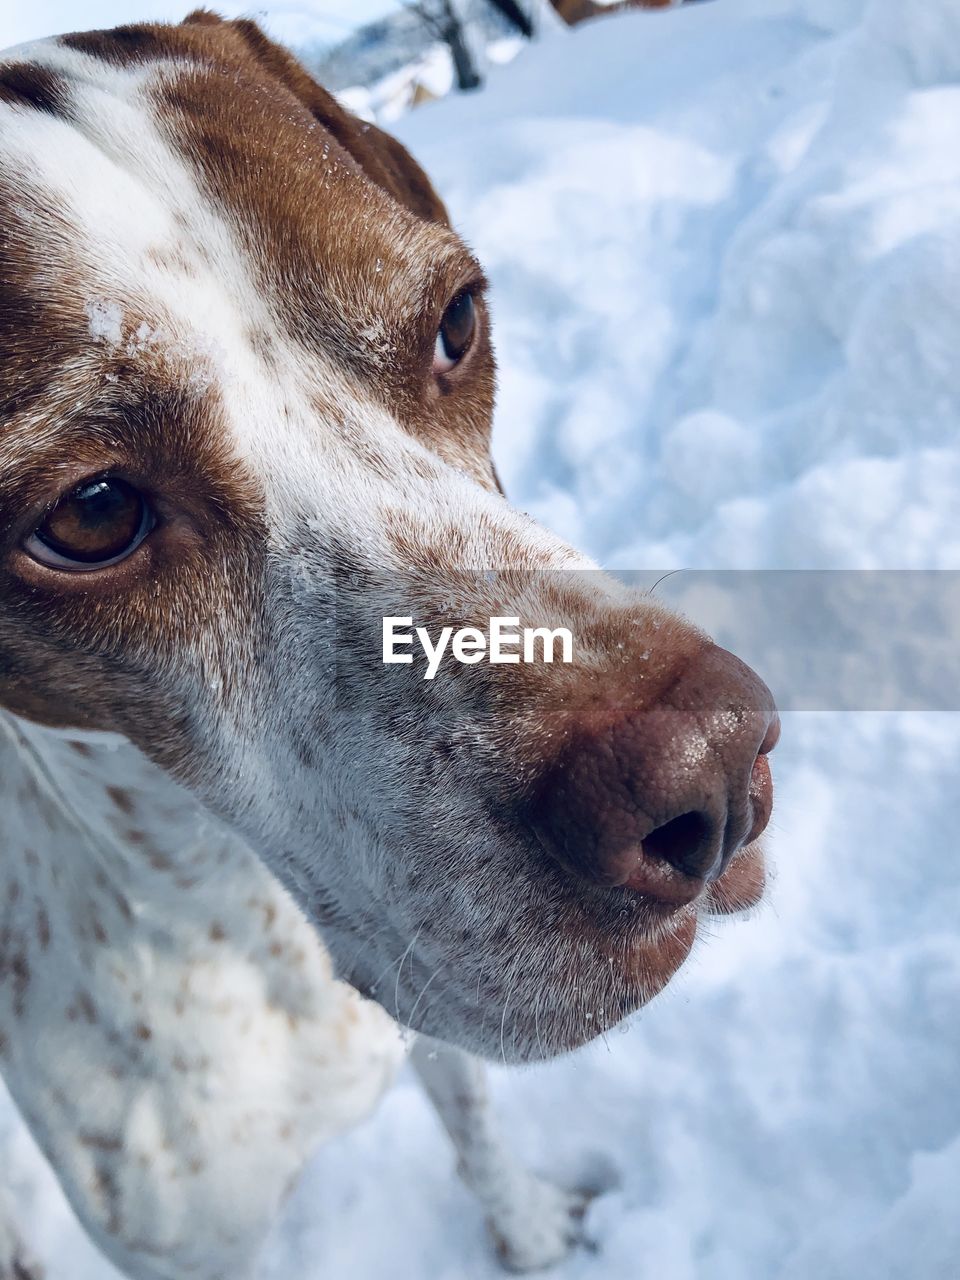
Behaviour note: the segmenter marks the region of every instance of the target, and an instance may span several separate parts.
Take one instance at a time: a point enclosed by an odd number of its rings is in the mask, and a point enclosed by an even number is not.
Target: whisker
[[[352,948],[350,957],[346,964],[340,968],[344,980],[353,983],[355,967],[362,953],[368,948],[372,949],[372,945],[378,938],[392,930],[393,925],[384,925],[360,939],[356,946]]]
[[[406,1025],[413,1028],[414,1018],[419,1004],[427,990],[436,977],[443,971],[443,966],[439,966],[433,973],[424,984],[416,1000],[406,1021]]]
[[[500,1027],[500,1042],[501,1058],[506,1067],[507,1063],[505,1052],[505,1030],[506,1018],[513,992],[515,988],[515,981],[514,972],[518,967],[516,960],[511,967],[510,975],[508,980],[507,995],[503,1008]]]
[[[376,992],[383,978],[393,969],[394,965],[401,963],[409,952],[411,946],[416,940],[423,926],[422,923],[411,942],[400,956],[392,959],[385,965],[369,988],[372,992]]]
[[[537,993],[534,1008],[534,1019],[535,1033],[541,1061],[546,1061],[546,1055],[541,1035],[539,1023],[540,1002],[542,997],[542,988]]]
[[[682,568],[669,571],[657,579],[657,580],[650,589],[648,594],[652,595],[661,584],[668,578],[677,574],[690,571],[686,569]]]
[[[399,1001],[399,990],[402,974],[403,965],[407,957],[413,950],[424,925],[422,922],[401,957],[398,965],[395,986],[395,1016],[400,1022]]]

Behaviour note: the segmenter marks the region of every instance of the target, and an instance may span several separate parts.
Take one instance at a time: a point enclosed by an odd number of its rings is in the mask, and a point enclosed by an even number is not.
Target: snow
[[[515,501],[616,568],[960,568],[960,147],[960,7],[952,0],[729,0],[660,14],[615,16],[548,40],[492,75],[485,93],[432,104],[401,120],[398,130],[429,170],[491,274],[502,378],[495,442],[499,469]],[[611,1280],[954,1280],[960,1255],[960,940],[960,883],[955,814],[960,738],[956,713],[788,713],[775,761],[778,795],[770,841],[776,874],[766,904],[749,919],[718,924],[661,998],[609,1041],[547,1066],[496,1074],[495,1095],[517,1144],[544,1170],[611,1185],[588,1219],[601,1252],[576,1255],[557,1276]],[[398,1275],[424,1280],[496,1276],[474,1205],[452,1176],[452,1155],[412,1078],[404,1077],[369,1124],[319,1152],[270,1242],[263,1279]],[[112,1273],[80,1238],[9,1108],[0,1111],[0,1146],[33,1226],[50,1242],[50,1280],[106,1280]]]
[[[123,315],[121,307],[115,301],[98,299],[87,301],[83,309],[88,318],[88,327],[89,335],[95,342],[103,342],[113,348],[119,347],[123,340]]]

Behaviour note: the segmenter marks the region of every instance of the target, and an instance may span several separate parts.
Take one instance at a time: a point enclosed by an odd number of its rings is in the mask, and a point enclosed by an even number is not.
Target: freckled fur
[[[586,709],[650,650],[634,700],[654,700],[704,639],[683,622],[602,577],[587,560],[510,507],[500,493],[487,452],[495,375],[480,271],[419,167],[393,139],[356,121],[253,25],[199,14],[180,27],[142,25],[33,44],[0,62],[0,509],[0,799],[6,815],[0,871],[0,1059],[7,1084],[87,1229],[107,1255],[134,1280],[245,1277],[287,1188],[317,1143],[368,1113],[404,1053],[395,1018],[450,1045],[504,1060],[526,1060],[579,1045],[657,993],[686,955],[697,929],[692,909],[669,924],[569,881],[517,820],[518,806]],[[491,1134],[477,1069],[448,1047],[417,1061],[508,1260],[525,1268],[557,1260],[569,1246],[583,1201],[529,1178]],[[21,543],[49,503],[83,477],[110,469],[158,496],[163,523],[118,570],[66,582],[28,560]],[[472,667],[431,683],[379,662],[379,618],[413,612],[420,623],[475,624],[495,612],[572,628],[582,647],[577,671]],[[433,342],[446,301],[468,283],[478,290],[479,337],[455,377],[430,377]],[[734,864],[713,905],[732,909],[760,892],[756,852]],[[0,1212],[0,1274],[20,1247]]]

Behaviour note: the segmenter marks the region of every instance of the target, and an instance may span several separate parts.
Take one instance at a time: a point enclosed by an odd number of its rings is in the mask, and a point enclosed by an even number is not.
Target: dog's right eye
[[[435,373],[446,373],[453,369],[465,355],[473,340],[477,325],[476,306],[472,292],[468,289],[460,292],[449,304],[442,318],[435,345],[433,368]]]
[[[122,479],[107,477],[85,482],[61,499],[23,545],[32,558],[49,567],[74,572],[90,571],[116,564],[131,555],[152,530],[156,521],[146,499],[132,486]]]

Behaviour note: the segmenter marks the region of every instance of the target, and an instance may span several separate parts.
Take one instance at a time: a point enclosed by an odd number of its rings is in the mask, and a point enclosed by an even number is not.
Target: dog
[[[484,277],[421,168],[392,137],[352,117],[254,23],[197,11],[179,25],[135,25],[35,42],[0,59],[0,804],[0,1067],[10,1092],[91,1239],[133,1280],[248,1278],[285,1194],[317,1144],[368,1115],[409,1050],[508,1267],[523,1271],[555,1263],[577,1242],[588,1192],[553,1187],[514,1160],[485,1105],[482,1058],[530,1062],[579,1047],[653,998],[687,957],[702,917],[740,910],[761,898],[777,717],[771,694],[752,671],[647,594],[625,588],[506,501],[489,456],[495,375]],[[381,661],[382,622],[400,616],[470,630],[500,617],[569,630],[576,647],[571,664],[444,661],[427,681],[419,664]],[[9,1208],[0,1224],[0,1278],[40,1276]]]

